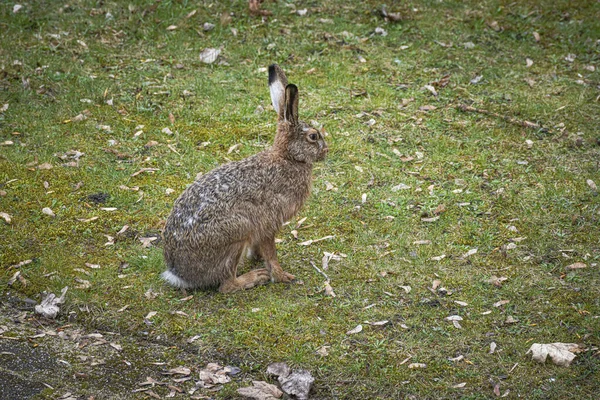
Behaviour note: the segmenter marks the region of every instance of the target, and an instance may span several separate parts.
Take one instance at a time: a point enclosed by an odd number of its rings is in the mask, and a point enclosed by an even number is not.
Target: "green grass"
[[[184,347],[187,339],[197,334],[198,366],[214,361],[241,366],[246,374],[262,380],[268,363],[280,360],[311,371],[316,378],[314,398],[492,398],[494,383],[510,398],[593,398],[598,392],[600,329],[600,197],[586,182],[589,178],[600,185],[600,19],[600,5],[597,1],[465,2],[404,2],[387,10],[401,12],[405,20],[392,25],[379,17],[380,2],[307,1],[263,3],[274,15],[264,20],[248,15],[246,2],[131,1],[103,2],[79,0],[68,2],[29,2],[15,15],[12,2],[0,1],[0,105],[10,105],[0,116],[0,142],[15,142],[0,148],[0,211],[12,215],[12,224],[0,220],[0,298],[39,298],[39,293],[70,287],[59,321],[66,324],[69,311],[77,313],[77,324],[90,330],[111,331]],[[230,160],[241,160],[271,143],[277,119],[270,105],[265,66],[277,61],[301,91],[300,117],[325,124],[331,155],[314,169],[314,192],[296,219],[282,229],[278,248],[281,265],[304,283],[300,285],[269,285],[227,296],[211,291],[196,291],[190,301],[158,279],[164,267],[160,240],[143,249],[139,237],[158,236],[175,198],[198,174]],[[568,368],[533,363],[525,353],[533,343],[576,342],[586,348]],[[309,264],[319,264],[324,251],[346,253],[346,259],[331,262],[328,273],[337,298],[323,294],[323,278]],[[460,103],[543,125],[544,130],[524,128],[487,115],[456,110]],[[222,46],[222,64],[204,65],[197,58],[203,48]],[[16,270],[8,267],[26,259],[35,260],[20,270],[27,283],[6,284]],[[449,74],[449,82],[436,97],[422,88]],[[85,153],[74,168],[56,156],[71,150]],[[233,398],[241,382],[234,382],[215,398]],[[447,208],[436,222],[423,222],[441,203]],[[444,317],[461,314],[463,329],[456,329]],[[452,295],[428,290],[437,278]],[[501,288],[487,283],[492,275],[508,277]],[[329,235],[335,238],[302,247],[297,243]],[[298,219],[306,217],[296,241],[290,233]],[[292,15],[290,4],[309,9],[307,16]],[[219,23],[222,12],[234,13],[230,25]],[[96,204],[88,196],[107,193],[106,203]],[[588,268],[566,271],[566,265],[583,261]],[[92,287],[78,290],[75,278],[88,280]],[[150,310],[158,312],[149,327],[143,319]],[[364,332],[349,336],[345,333],[360,323]],[[217,25],[210,33],[201,31],[204,21]],[[408,369],[411,362],[427,363],[426,369]],[[86,109],[90,115],[85,121],[71,121]],[[505,248],[516,237],[525,237],[514,249]],[[330,346],[328,357],[315,353],[323,345]],[[158,168],[154,173],[131,174],[143,168]],[[390,320],[383,328],[363,323]],[[43,207],[52,208],[55,219],[41,213]],[[150,288],[160,295],[150,300],[144,295]],[[375,27],[384,27],[388,36],[374,34]],[[479,251],[466,259],[461,256],[474,247]],[[432,240],[430,245],[413,245],[415,240]],[[86,269],[85,263],[101,264],[101,269]],[[494,354],[488,354],[491,341],[499,346]],[[493,20],[502,28],[498,33],[489,27]],[[460,354],[466,358],[456,363],[447,360]],[[403,162],[394,150],[415,160]],[[412,188],[393,192],[400,182]],[[125,224],[130,228],[124,235],[115,235]],[[43,163],[53,164],[52,170],[37,169]],[[435,111],[420,111],[424,105],[435,105]],[[499,300],[511,300],[502,307],[492,305]],[[176,352],[166,358],[177,366]],[[477,85],[469,82],[478,75],[484,76]],[[104,235],[117,237],[111,247]],[[507,325],[508,315],[519,321]],[[329,181],[337,190],[325,190]]]

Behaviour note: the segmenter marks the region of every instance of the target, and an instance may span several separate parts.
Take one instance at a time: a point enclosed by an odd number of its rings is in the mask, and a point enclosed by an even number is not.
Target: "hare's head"
[[[274,145],[274,149],[297,161],[310,163],[323,160],[327,156],[328,148],[323,137],[324,129],[320,132],[303,121],[298,120],[298,89],[295,85],[287,83],[287,79],[284,73],[278,65],[274,64],[269,67],[269,85],[272,103],[278,114],[278,127]]]

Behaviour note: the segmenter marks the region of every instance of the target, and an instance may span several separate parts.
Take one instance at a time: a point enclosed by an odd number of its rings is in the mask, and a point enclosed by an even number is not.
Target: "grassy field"
[[[68,352],[61,356],[68,364],[65,379],[50,380],[38,398],[57,398],[69,391],[79,398],[145,398],[146,392],[132,393],[147,376],[162,380],[161,371],[184,365],[196,372],[210,362],[241,367],[242,373],[218,392],[198,391],[194,394],[220,399],[239,398],[235,390],[254,379],[267,380],[266,365],[279,360],[310,371],[316,379],[312,399],[471,398],[592,399],[600,392],[600,199],[596,185],[600,183],[600,3],[596,1],[429,1],[388,4],[387,12],[399,12],[403,20],[391,23],[381,16],[381,2],[309,1],[267,1],[261,6],[274,14],[265,18],[250,16],[245,2],[164,1],[27,1],[15,14],[12,2],[1,0],[0,17],[0,211],[8,214],[0,222],[0,289],[4,318],[21,314],[21,326],[1,333],[51,350],[53,337],[25,338],[41,331],[72,329],[118,337],[122,350],[105,346],[111,375]],[[272,143],[277,116],[270,105],[266,67],[276,61],[300,90],[300,118],[325,125],[330,152],[327,160],[315,166],[313,194],[296,219],[282,229],[278,248],[281,265],[301,281],[293,285],[273,284],[226,296],[210,290],[182,293],[167,286],[158,277],[164,269],[160,231],[175,199],[197,174],[255,153]],[[534,363],[526,352],[533,343],[579,343],[582,349],[570,367]],[[56,322],[34,316],[28,297],[39,303],[42,290],[59,294],[64,286],[70,287]],[[346,255],[330,262],[326,272],[336,297],[324,293],[324,278],[310,264],[321,267],[324,252]],[[201,63],[199,55],[204,48],[221,48],[221,56],[212,64]],[[165,385],[152,390],[162,398],[170,391]],[[330,236],[334,237],[304,247],[299,243]],[[175,385],[188,392],[194,380]],[[460,315],[459,329],[446,317]],[[363,332],[346,334],[361,323]],[[425,368],[408,368],[413,363],[427,364]],[[581,262],[586,268],[567,268]]]

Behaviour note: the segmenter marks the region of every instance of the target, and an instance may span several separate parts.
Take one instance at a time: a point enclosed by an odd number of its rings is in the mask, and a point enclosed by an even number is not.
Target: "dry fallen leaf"
[[[580,269],[585,268],[588,266],[584,263],[578,262],[567,266],[566,268],[570,270],[576,269]]]
[[[472,248],[474,249],[471,249],[464,254],[463,253],[462,258],[467,258],[471,256],[472,255],[476,254],[478,250],[477,248]]]
[[[247,398],[258,400],[273,400],[281,398],[283,396],[283,392],[274,385],[263,381],[253,381],[253,387],[245,387],[237,389],[237,393]]]
[[[464,383],[460,383],[452,386],[452,388],[464,388],[466,386],[466,382],[462,382]]]
[[[228,383],[232,380],[227,374],[226,367],[225,368],[215,363],[209,363],[204,369],[200,371],[199,376],[200,380],[196,383],[196,387],[208,388],[212,388],[216,385]]]
[[[329,351],[328,351],[331,346],[322,346],[318,349],[317,349],[316,353],[322,356],[326,356],[329,355]]]
[[[41,164],[37,166],[37,169],[42,170],[48,170],[53,168],[53,165],[49,163],[46,162],[46,163]]]
[[[587,179],[586,182],[589,187],[593,190],[597,191],[598,189],[596,184],[593,180],[589,179]]]
[[[186,375],[186,376],[191,374],[191,369],[186,367],[181,366],[179,367],[173,368],[168,371],[163,373],[163,375]]]
[[[35,312],[42,315],[47,318],[55,318],[60,310],[58,305],[64,303],[65,295],[69,287],[64,287],[61,292],[61,296],[59,297],[52,293],[48,293],[44,292],[42,295],[42,300],[41,304],[35,306]]]
[[[408,365],[409,370],[410,369],[415,369],[426,368],[427,365],[423,363],[412,363]]]
[[[526,354],[532,353],[532,359],[540,363],[544,363],[549,355],[556,365],[568,367],[576,356],[573,352],[579,350],[579,346],[577,344],[569,343],[558,343],[542,344],[534,343],[527,352]]]
[[[48,207],[44,207],[41,212],[49,216],[54,217],[56,216],[54,212]]]
[[[534,31],[533,33],[532,31],[532,35],[533,35],[536,42],[539,42],[540,41],[540,37],[539,33]]]
[[[215,62],[218,57],[221,53],[221,49],[215,48],[207,48],[202,51],[199,56],[201,62],[208,64],[211,64]]]
[[[157,168],[143,168],[138,171],[132,174],[131,173],[131,177],[134,177],[142,173],[147,172],[154,172],[160,170]]]
[[[503,277],[496,277],[495,275],[491,277],[487,282],[494,285],[494,286],[501,287],[504,281],[505,281],[509,278]]]
[[[333,235],[329,235],[318,239],[310,240],[303,242],[299,243],[299,245],[306,246],[310,245],[317,242],[334,238],[334,236]]]
[[[157,240],[159,238],[157,237],[140,237],[139,239],[142,244],[143,249],[144,248],[146,248],[150,247],[152,242]]]
[[[428,245],[432,243],[431,240],[418,240],[413,242],[413,245]]]
[[[504,305],[509,303],[511,301],[509,300],[502,300],[500,301],[499,301],[493,304],[494,307],[500,307]]]
[[[8,215],[10,214],[4,212],[0,212],[0,217],[4,219],[7,224],[10,224],[12,219],[11,220],[11,215]]]
[[[499,25],[497,21],[493,20],[494,21],[489,21],[487,24],[490,28],[496,32],[500,32],[502,29]]]
[[[336,295],[333,290],[331,286],[330,285],[329,281],[326,281],[324,285],[325,294],[327,295],[335,298],[336,296]]]
[[[363,329],[362,325],[359,324],[353,329],[346,332],[347,335],[351,335],[353,334],[360,333]]]
[[[424,87],[423,88],[429,91],[433,96],[437,97],[438,95],[438,93],[435,88],[431,85],[424,85]]]

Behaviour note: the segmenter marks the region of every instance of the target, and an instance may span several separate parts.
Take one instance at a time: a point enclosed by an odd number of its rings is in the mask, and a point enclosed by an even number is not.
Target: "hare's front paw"
[[[290,283],[295,280],[295,276],[291,274],[284,271],[280,271],[277,273],[273,273],[273,278],[274,282],[289,283]]]

